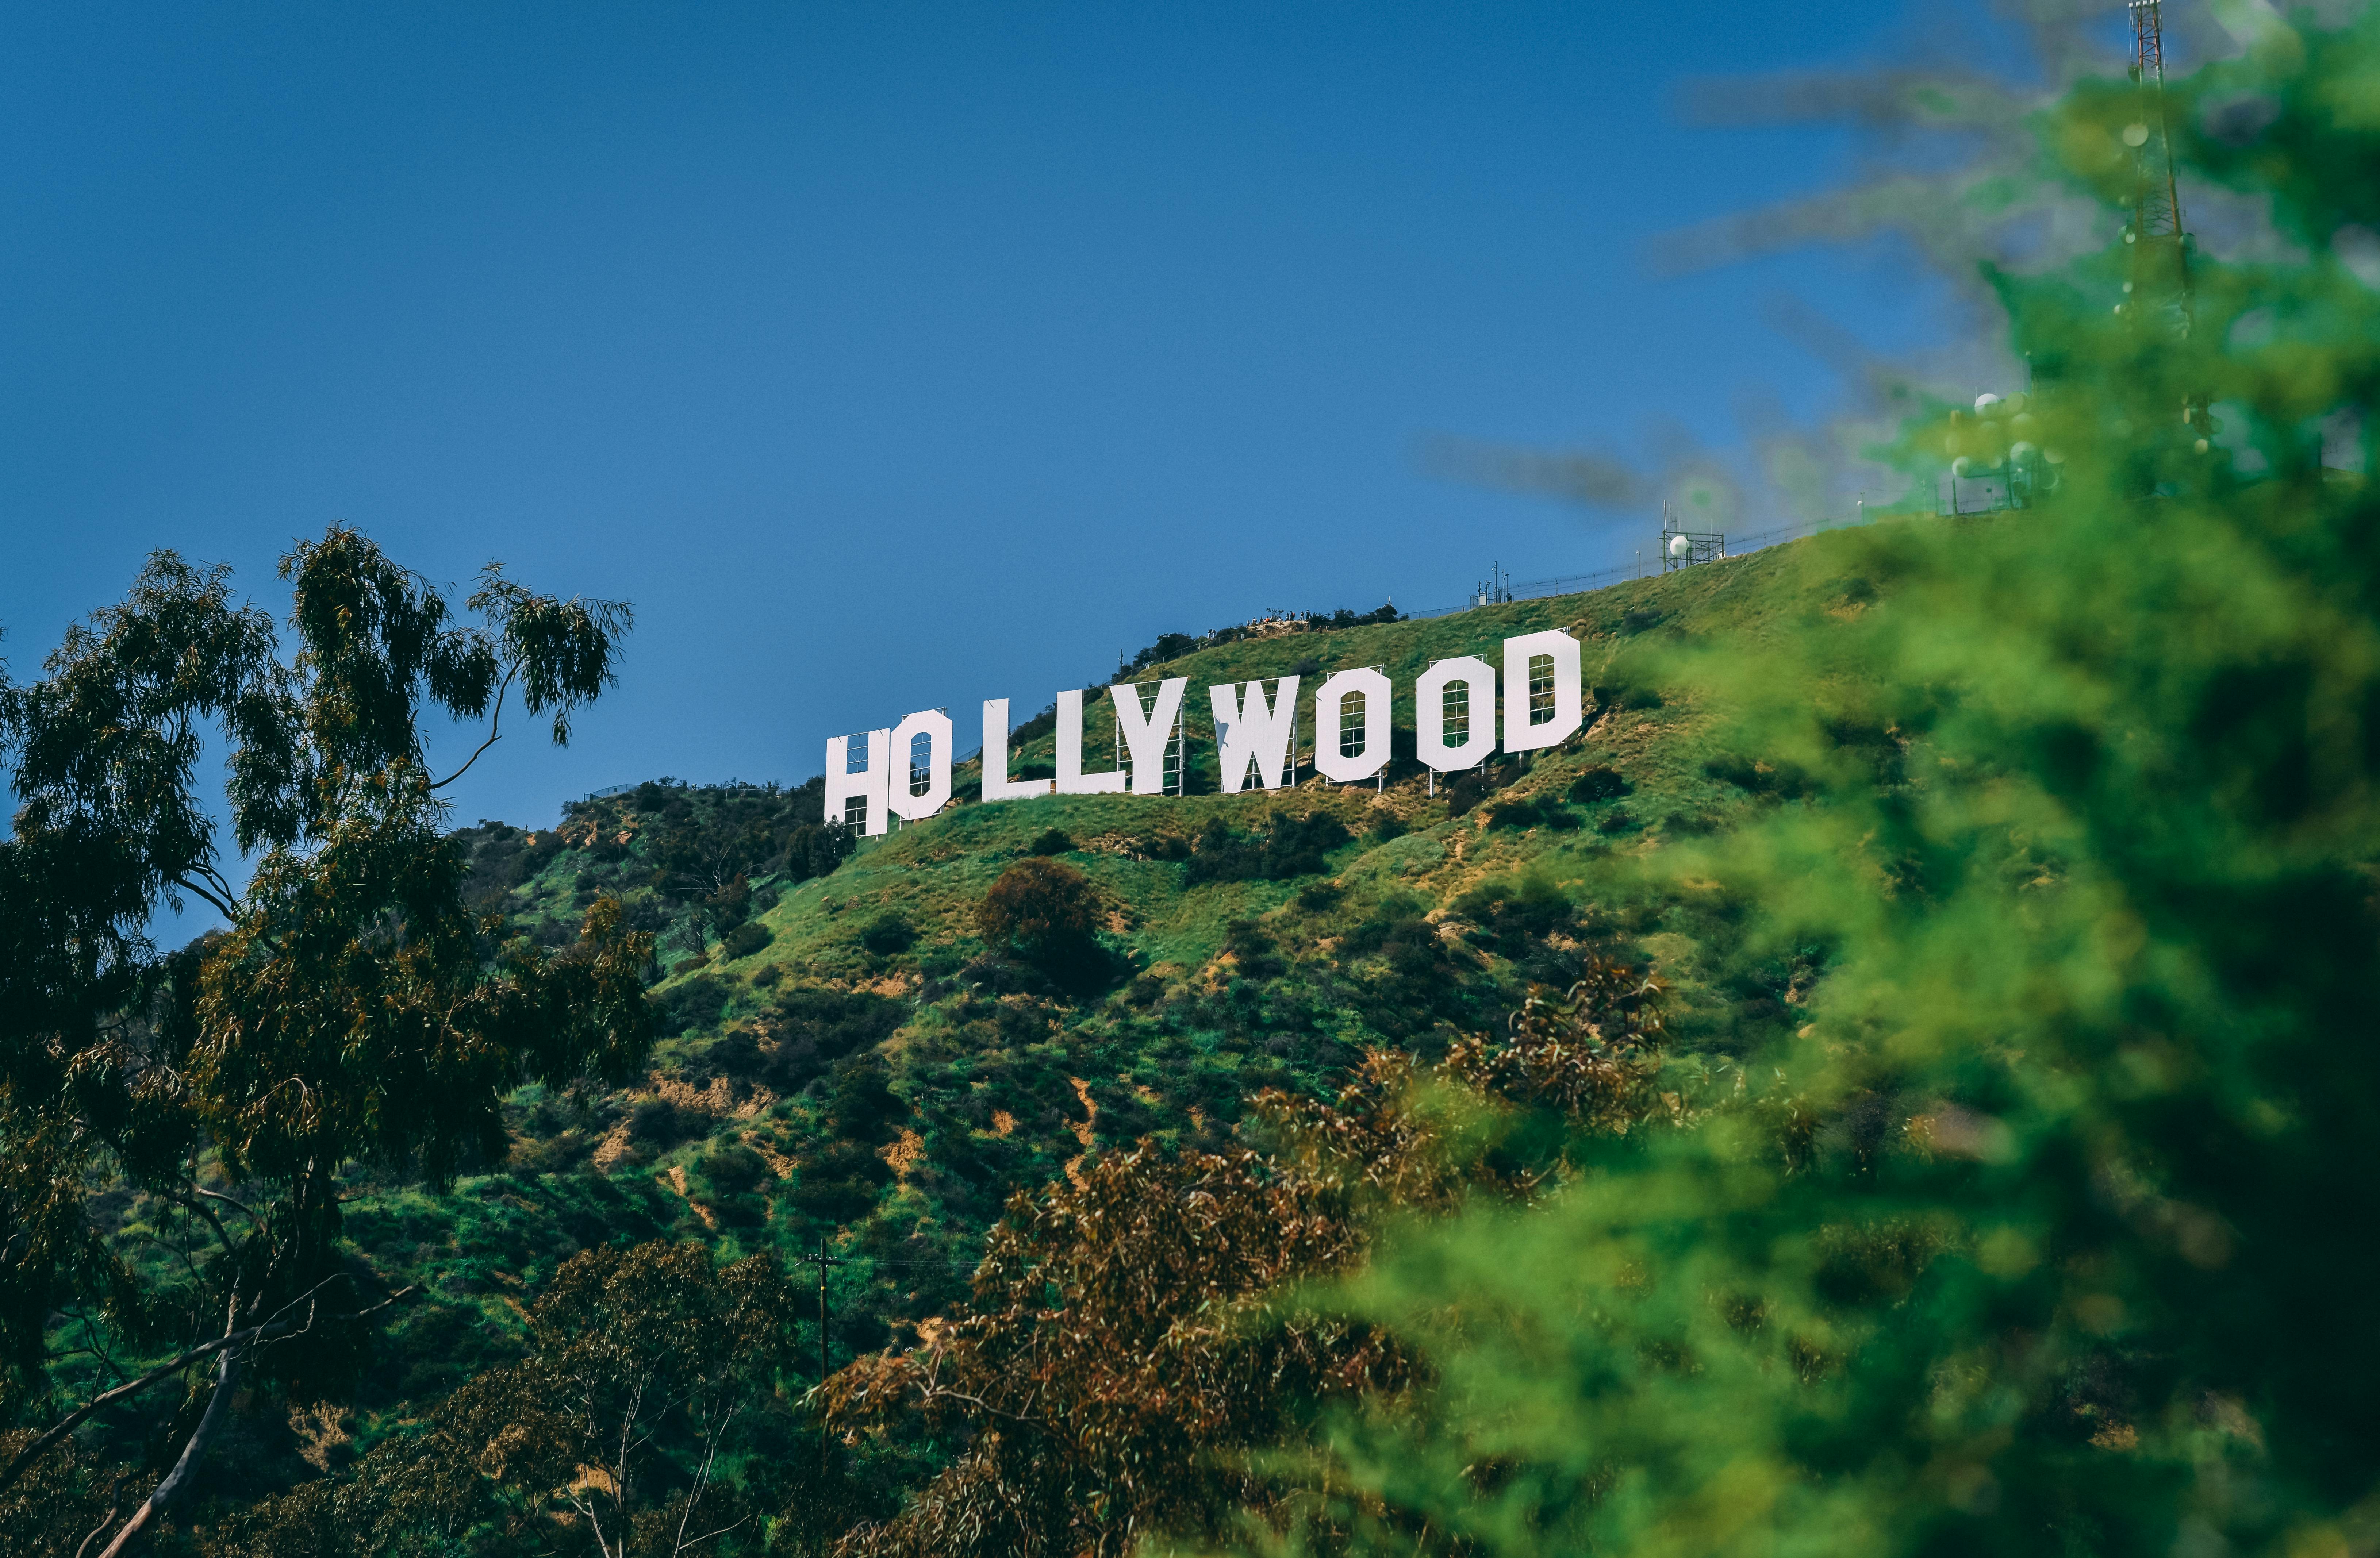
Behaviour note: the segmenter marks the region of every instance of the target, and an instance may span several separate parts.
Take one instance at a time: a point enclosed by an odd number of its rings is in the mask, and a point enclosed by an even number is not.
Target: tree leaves
[[[18,812],[0,851],[0,1335],[11,1371],[0,1409],[14,1416],[42,1395],[46,1318],[74,1296],[103,1307],[120,1344],[145,1345],[142,1301],[83,1216],[84,1184],[104,1153],[179,1208],[200,1245],[175,1250],[207,1296],[188,1308],[192,1342],[240,1330],[340,1273],[338,1176],[359,1157],[443,1181],[505,1150],[498,1100],[525,1079],[625,1081],[638,1067],[653,1029],[641,987],[652,938],[625,929],[617,903],[596,903],[577,946],[551,957],[522,940],[496,947],[463,909],[463,866],[424,763],[423,711],[490,719],[489,749],[511,684],[562,740],[570,713],[612,683],[626,607],[533,595],[490,566],[468,604],[482,620],[460,626],[442,592],[350,528],[334,527],[284,558],[297,652],[284,661],[268,615],[233,599],[228,573],[155,554],[124,602],[71,629],[36,682],[0,689],[0,738],[12,753]],[[325,1320],[256,1353],[259,1374],[300,1395],[342,1388],[367,1338],[358,1326]],[[227,792],[237,847],[258,856],[244,891],[228,882],[195,769],[210,721],[230,743]],[[144,935],[152,909],[188,892],[214,905],[230,927],[173,959],[158,960]],[[225,1351],[222,1380],[241,1379],[251,1347]]]

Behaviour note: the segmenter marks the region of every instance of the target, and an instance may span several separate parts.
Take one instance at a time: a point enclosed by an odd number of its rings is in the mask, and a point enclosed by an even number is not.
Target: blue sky
[[[1916,30],[1903,5],[1730,0],[1730,5],[669,6],[9,6],[0,11],[0,651],[23,678],[69,620],[118,597],[151,548],[232,563],[249,591],[277,606],[272,562],[295,537],[351,521],[432,578],[461,583],[492,556],[538,588],[629,598],[639,614],[618,691],[585,717],[567,753],[509,738],[465,782],[458,813],[539,824],[589,789],[654,776],[799,779],[820,767],[824,738],[923,708],[1008,695],[1020,717],[1166,630],[1204,630],[1267,609],[1451,605],[1496,560],[1522,578],[1604,567],[1658,528],[1655,514],[1595,515],[1432,476],[1415,452],[1432,434],[1628,453],[1682,438],[1741,448],[1747,395],[1815,424],[1839,405],[1831,371],[1762,322],[1766,305],[1790,292],[1881,351],[1907,350],[1943,329],[1938,294],[1875,254],[1801,253],[1682,278],[1655,274],[1645,246],[1679,225],[1843,181],[1860,151],[1837,131],[1693,128],[1675,109],[1681,82],[1707,75],[1888,62]]]

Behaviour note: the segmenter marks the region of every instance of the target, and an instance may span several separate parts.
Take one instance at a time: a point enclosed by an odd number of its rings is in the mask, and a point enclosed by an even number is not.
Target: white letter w
[[[1234,683],[1209,686],[1210,704],[1217,728],[1222,793],[1237,793],[1243,789],[1249,763],[1256,764],[1258,779],[1266,789],[1281,788],[1286,781],[1292,737],[1294,731],[1298,676],[1279,678],[1276,694],[1269,708],[1263,694],[1261,681],[1245,683],[1245,699]]]

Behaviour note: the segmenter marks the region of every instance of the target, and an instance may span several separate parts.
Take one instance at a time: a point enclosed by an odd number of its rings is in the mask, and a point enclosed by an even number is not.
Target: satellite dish
[[[1669,554],[1674,558],[1683,559],[1688,556],[1691,550],[1691,542],[1685,535],[1677,535],[1670,539],[1668,547]]]

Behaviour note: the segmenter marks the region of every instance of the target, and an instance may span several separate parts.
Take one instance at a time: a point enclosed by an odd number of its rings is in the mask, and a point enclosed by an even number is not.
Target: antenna
[[[2187,261],[2188,236],[2183,228],[2163,97],[2161,0],[2127,0],[2133,39],[2132,78],[2136,85],[2139,119],[2125,127],[2120,136],[2135,155],[2135,187],[2131,203],[2133,218],[2124,238],[2132,248],[2131,311],[2135,319],[2164,323],[2179,334],[2188,334],[2192,309]]]

